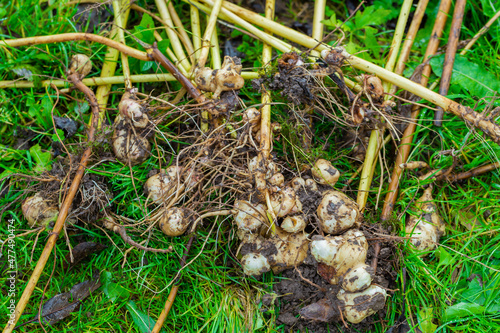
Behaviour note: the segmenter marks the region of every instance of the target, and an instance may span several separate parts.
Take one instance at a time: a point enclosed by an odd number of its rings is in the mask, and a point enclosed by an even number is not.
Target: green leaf
[[[460,302],[460,303],[454,305],[447,308],[444,313],[444,320],[446,321],[477,314],[483,313],[485,310],[485,308],[479,304],[471,303]]]
[[[484,69],[484,67],[479,64],[468,61],[464,56],[457,55],[454,64],[451,81],[451,86],[456,85],[467,91],[473,96],[477,98],[482,98],[486,96],[493,96],[494,93],[500,91],[500,81],[496,76]],[[430,62],[432,68],[435,74],[441,78],[443,70],[444,54],[437,57],[432,58]]]
[[[426,309],[422,309],[418,312],[419,318],[419,326],[423,333],[433,333],[436,331],[437,327],[432,321],[434,312],[433,308],[424,308]]]
[[[112,275],[109,271],[104,271],[101,275],[101,280],[103,284],[103,292],[113,303],[116,299],[121,298],[128,299],[130,296],[130,292],[121,285],[116,283],[112,282]]]
[[[159,42],[158,42],[157,46],[159,50],[163,53],[165,53],[167,48],[170,46],[170,40],[168,39],[164,39]]]
[[[377,34],[377,29],[370,27],[365,27],[365,45],[367,49],[369,49],[376,59],[378,59],[380,54],[380,46],[377,41],[377,39],[375,36],[376,32]]]
[[[367,26],[372,25],[378,25],[384,23],[391,13],[390,9],[377,8],[374,6],[368,6],[362,12],[360,11],[357,12],[354,19],[356,29],[361,29]]]
[[[64,131],[60,129],[56,129],[57,134],[57,136],[55,132],[52,136],[52,141],[57,142],[62,142],[59,139],[60,137],[63,142],[65,140]]]
[[[454,259],[453,258],[443,247],[439,247],[439,260],[438,267],[442,266],[446,266],[450,265],[454,263]]]
[[[144,14],[139,25],[134,28],[135,33],[134,34],[137,38],[144,42],[149,44],[153,44],[155,40],[154,35],[154,29],[155,27],[154,22],[151,16],[147,14]]]
[[[41,173],[45,171],[50,171],[51,169],[51,153],[49,152],[42,152],[41,148],[39,144],[36,144],[29,149],[29,152],[33,159],[36,163],[36,167],[34,169],[35,172]]]
[[[126,305],[126,306],[129,311],[136,326],[139,330],[142,333],[147,333],[151,332],[154,327],[155,323],[155,320],[150,317],[145,313],[137,308],[136,304],[132,301],[128,301]],[[164,332],[164,330],[161,331]]]
[[[87,102],[79,103],[77,102],[74,107],[73,111],[78,114],[83,114],[87,112],[90,108],[88,103]]]

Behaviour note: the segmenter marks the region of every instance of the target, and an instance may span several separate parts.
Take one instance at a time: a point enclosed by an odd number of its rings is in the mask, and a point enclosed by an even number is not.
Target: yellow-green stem
[[[194,57],[194,48],[190,38],[189,37],[180,18],[179,17],[173,5],[172,1],[168,1],[168,9],[174,24],[175,24],[175,28],[178,32],[180,36],[180,38],[187,52],[192,64],[196,63],[195,62]]]
[[[384,133],[384,129],[376,129],[372,130],[370,137],[368,146],[365,157],[365,161],[361,175],[357,199],[359,209],[364,209],[367,201],[372,181],[374,170],[377,161],[380,141]],[[404,33],[404,31],[413,1],[411,0],[405,0],[400,13],[391,45],[386,66],[386,70],[392,72],[396,63]],[[391,89],[391,83],[385,80],[383,84],[385,93]]]
[[[199,59],[199,55],[200,57],[202,43],[201,42],[201,34],[200,21],[199,10],[193,5],[190,6],[191,27],[191,31],[193,40],[193,44],[195,53],[195,60]]]
[[[119,51],[113,48],[108,47],[104,60],[103,65],[101,71],[101,78],[113,77],[116,69],[119,53]],[[98,129],[100,129],[106,115],[105,108],[104,106],[107,104],[111,87],[111,83],[106,85],[101,85],[97,88],[96,93],[96,98],[100,104],[99,111],[100,109],[99,116]],[[118,19],[122,25],[126,25],[128,19],[129,13],[128,5],[129,1],[127,0],[123,0],[122,4],[124,5],[125,10],[117,15],[115,17],[115,25],[112,29],[111,34],[112,38],[118,38],[118,33],[116,33],[122,29],[118,29]],[[49,82],[51,80],[46,80]]]
[[[202,46],[200,56],[198,59],[197,66],[199,68],[203,68],[207,60],[210,49],[212,43],[211,38],[213,37],[213,33],[215,29],[216,24],[220,9],[222,4],[222,0],[216,0],[213,6],[203,37],[202,42]]]
[[[113,0],[112,2],[114,13],[118,13],[115,18],[115,24],[117,27],[117,37],[118,41],[125,45],[126,45],[125,41],[124,30],[126,28],[124,22],[123,22],[121,13],[123,8],[129,8],[129,3],[124,6],[121,5],[120,0]],[[122,52],[121,57],[121,62],[123,74],[124,78],[125,78],[124,83],[126,89],[129,90],[133,87],[130,80],[130,69],[129,67],[128,56]],[[127,9],[123,9],[124,12]]]
[[[166,31],[172,48],[181,66],[188,72],[191,67],[191,65],[188,60],[185,54],[181,43],[176,33],[173,29],[174,24],[165,2],[170,0],[155,0],[157,7],[161,17],[168,25]]]
[[[326,5],[326,0],[314,0],[314,13],[313,20],[312,37],[319,42],[323,40],[323,34],[324,26],[321,22],[324,18],[325,9]],[[319,58],[320,53],[314,49],[311,53],[314,56],[318,56]]]

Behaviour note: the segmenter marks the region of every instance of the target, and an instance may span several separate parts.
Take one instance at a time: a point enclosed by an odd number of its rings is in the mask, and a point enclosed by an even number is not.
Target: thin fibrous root
[[[146,247],[134,241],[127,233],[125,227],[116,223],[112,217],[107,216],[103,224],[105,228],[106,228],[120,235],[124,242],[140,250],[150,252],[165,253],[169,253],[173,251],[172,245],[167,249],[158,249]]]

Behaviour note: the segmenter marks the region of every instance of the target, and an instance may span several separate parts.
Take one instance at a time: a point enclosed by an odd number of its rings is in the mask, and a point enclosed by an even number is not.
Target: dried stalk
[[[375,128],[371,133],[363,167],[361,175],[357,198],[357,202],[360,209],[364,209],[368,198],[368,196],[372,181],[372,177],[376,166],[379,148],[383,137],[383,129]],[[386,70],[392,72],[396,63],[404,33],[404,31],[413,1],[411,0],[405,0],[401,9],[388,56],[388,59],[386,65]],[[391,83],[387,81],[383,82],[384,91],[389,92],[391,88]]]
[[[159,333],[168,314],[172,306],[179,288],[181,286],[179,285],[180,277],[174,285],[171,290],[168,297],[166,302],[164,308],[161,313],[151,332],[152,333]],[[188,241],[186,248],[180,262],[181,269],[186,265],[187,257],[189,253],[191,247],[194,240],[194,236],[191,236]]]
[[[452,23],[451,22],[450,34],[447,46],[440,84],[439,94],[446,96],[450,86],[454,62],[460,35],[461,28],[466,2],[466,0],[456,0],[455,6]],[[443,112],[445,111],[439,106],[434,115],[434,126],[442,126]]]
[[[80,185],[81,180],[84,174],[90,156],[92,152],[92,148],[99,121],[99,104],[93,92],[81,82],[78,72],[68,75],[68,79],[72,82],[77,89],[84,93],[88,101],[92,111],[92,122],[89,130],[87,142],[87,147],[83,153],[71,185],[65,198],[61,206],[56,222],[32,274],[18,302],[14,312],[14,320],[9,322],[2,332],[7,333],[12,332],[21,316],[33,292],[54,247],[58,238],[59,234],[63,228],[67,216]]]
[[[179,63],[178,59],[175,54],[171,49],[170,47],[167,47],[165,51],[165,52],[170,59],[175,63]],[[154,36],[157,42],[159,42],[163,40],[163,39],[160,34],[156,31],[154,31]],[[180,66],[179,65],[178,69],[183,75],[188,76],[189,76],[188,72],[184,67]]]
[[[468,171],[453,175],[448,175],[445,180],[452,182],[462,180],[480,175],[500,168],[500,162],[495,162],[497,163],[493,163],[479,167],[476,168]]]
[[[120,43],[111,39],[94,34],[86,33],[66,33],[47,36],[40,36],[6,40],[0,40],[0,46],[7,46],[14,47],[27,46],[73,41],[91,41],[106,45],[134,58],[141,60],[148,61],[149,59],[146,53]]]
[[[469,42],[461,52],[460,55],[465,55],[468,50],[473,46],[478,39],[488,31],[491,26],[500,16],[500,11],[498,11],[485,25]]]
[[[388,192],[385,198],[384,205],[382,210],[381,219],[386,220],[391,216],[396,200],[398,192],[399,182],[403,172],[403,170],[400,166],[401,164],[406,163],[411,149],[411,144],[413,141],[413,135],[415,131],[417,123],[417,119],[420,111],[420,107],[413,107],[411,116],[408,127],[404,131],[402,140],[398,150],[390,184],[389,182]],[[446,21],[448,12],[451,5],[451,0],[443,0],[440,5],[439,10],[424,57],[424,63],[437,51]],[[424,87],[427,85],[431,70],[430,65],[427,64],[424,68],[422,72],[420,84]]]

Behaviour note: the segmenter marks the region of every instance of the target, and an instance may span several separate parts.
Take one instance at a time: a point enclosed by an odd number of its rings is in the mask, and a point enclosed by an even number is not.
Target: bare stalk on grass
[[[450,33],[444,60],[442,76],[441,77],[439,93],[444,96],[447,95],[449,90],[455,57],[460,36],[461,27],[466,3],[466,0],[456,0],[453,18],[451,24]],[[442,122],[444,110],[440,106],[434,115],[434,126],[442,126]]]
[[[465,55],[468,50],[474,45],[476,41],[490,29],[491,25],[497,21],[500,16],[500,11],[498,11],[485,25],[483,28],[481,28],[479,32],[472,38],[461,52],[460,55]]]
[[[319,42],[323,40],[323,34],[324,26],[321,22],[324,18],[325,9],[326,5],[326,0],[315,0],[314,3],[313,27],[312,30],[312,37]],[[311,54],[319,58],[320,54],[317,50],[312,50]]]
[[[32,294],[50,256],[58,238],[59,234],[63,228],[74,198],[79,188],[81,180],[84,175],[87,163],[92,152],[92,148],[99,121],[99,104],[93,92],[81,82],[79,73],[69,73],[68,78],[74,85],[77,89],[84,93],[88,101],[92,111],[92,122],[88,132],[87,143],[87,147],[83,153],[74,177],[70,187],[60,209],[56,222],[30,278],[18,302],[14,312],[14,317],[13,321],[9,321],[3,331],[4,333],[8,333],[12,332],[21,316]]]
[[[381,218],[383,220],[387,220],[391,215],[397,198],[399,183],[403,170],[400,166],[401,164],[406,163],[411,149],[411,144],[413,140],[413,135],[417,125],[417,119],[421,108],[415,106],[412,108],[411,119],[408,126],[405,130],[397,153],[393,171],[391,177],[391,181],[389,184],[382,211]],[[440,5],[439,10],[424,57],[424,63],[437,51],[446,21],[448,12],[451,5],[451,0],[443,0]],[[430,65],[426,64],[422,72],[420,83],[423,87],[427,86],[428,80],[431,70]]]

